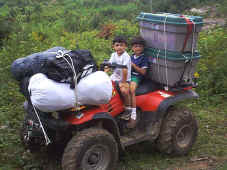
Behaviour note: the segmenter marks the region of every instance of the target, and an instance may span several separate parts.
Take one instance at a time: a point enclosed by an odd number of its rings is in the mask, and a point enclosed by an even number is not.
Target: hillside
[[[0,170],[50,170],[52,165],[47,164],[48,160],[42,155],[33,155],[25,150],[20,142],[19,135],[19,131],[24,113],[22,107],[24,97],[19,92],[18,83],[12,77],[10,70],[10,65],[15,59],[56,46],[62,46],[68,49],[90,49],[98,64],[109,57],[112,51],[111,46],[111,42],[114,36],[123,34],[129,39],[140,32],[136,18],[141,11],[148,12],[163,12],[178,13],[203,16],[205,22],[204,29],[200,34],[198,42],[198,50],[203,57],[198,64],[197,71],[200,76],[198,82],[199,86],[196,89],[200,96],[200,100],[185,103],[195,114],[199,123],[199,134],[196,145],[193,147],[192,152],[184,157],[175,157],[162,155],[155,150],[150,143],[145,143],[128,148],[126,156],[119,162],[119,170],[147,170],[151,168],[154,170],[197,170],[201,169],[206,170],[227,170],[227,108],[226,104],[227,98],[227,33],[226,25],[227,17],[227,0],[186,0],[184,1],[174,0],[65,0],[0,0],[0,92],[1,96],[0,101]],[[60,170],[59,165],[59,160],[56,160],[57,163],[53,165],[55,170]]]

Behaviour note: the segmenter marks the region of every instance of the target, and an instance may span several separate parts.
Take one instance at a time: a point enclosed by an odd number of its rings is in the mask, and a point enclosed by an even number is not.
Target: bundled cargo
[[[108,103],[112,96],[112,83],[109,77],[106,73],[101,71],[98,71],[93,73],[82,79],[75,90],[70,88],[70,84],[66,83],[60,83],[50,79],[45,75],[41,73],[36,74],[31,77],[29,81],[28,89],[30,93],[30,97],[33,105],[41,111],[46,112],[50,112],[59,111],[72,108],[74,107],[76,103],[82,105],[86,104],[91,105],[95,105],[104,104]]]
[[[168,51],[152,48],[148,48],[146,49],[145,50],[145,55],[148,56],[150,65],[149,68],[148,75],[150,79],[158,83],[166,85],[170,87],[176,87],[186,83],[189,84],[193,83],[194,74],[196,67],[197,63],[199,60],[201,56],[198,52],[192,53],[184,53]]]
[[[48,60],[52,60],[56,57],[57,53],[57,51],[61,50],[65,50],[65,48],[63,47],[54,47],[45,51],[32,54],[26,57],[21,58],[17,59],[12,63],[11,67],[11,71],[13,75],[16,80],[20,81],[26,77],[29,77],[37,73],[42,73],[46,74],[48,66],[47,67],[48,61]]]
[[[76,101],[75,97],[74,90],[70,88],[70,85],[66,83],[60,83],[47,78],[47,76],[41,73],[39,73],[32,76],[29,81],[28,89],[30,93],[30,98],[33,105],[41,111],[46,112],[52,112],[56,111],[63,110],[74,107]]]
[[[11,66],[11,71],[15,79],[21,82],[24,78],[29,77],[37,73],[41,73],[45,74],[49,78],[58,82],[66,83],[70,83],[72,88],[74,87],[73,82],[74,84],[74,74],[76,74],[78,82],[82,78],[97,70],[96,62],[91,54],[89,50],[67,50],[62,47],[55,47],[45,51],[33,54],[26,57],[15,60]]]
[[[203,24],[203,20],[202,17],[196,16],[190,16],[177,14],[163,13],[154,14],[152,13],[142,13],[136,18],[139,20],[140,32],[141,36],[145,39],[148,46],[153,48],[164,49],[171,51],[184,52],[192,51],[196,50],[197,46],[197,42],[198,36]]]
[[[110,78],[105,72],[101,71],[96,71],[98,72],[95,72],[82,79],[77,86],[77,88],[78,104],[83,105],[95,105],[104,104],[108,103],[112,96],[112,82]]]

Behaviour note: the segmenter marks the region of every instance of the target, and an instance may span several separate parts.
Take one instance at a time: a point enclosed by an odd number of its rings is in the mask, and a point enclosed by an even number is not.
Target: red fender
[[[116,89],[114,83],[113,84],[114,89],[113,87],[112,97],[109,103],[100,105],[91,109],[85,109],[78,113],[72,114],[64,119],[71,124],[77,125],[82,124],[89,121],[93,119],[94,115],[95,115],[99,113],[106,112],[104,113],[109,113],[114,117],[120,113],[124,111],[124,105],[119,94]]]
[[[143,111],[157,111],[158,108],[161,102],[165,100],[165,99],[174,95],[174,93],[172,92],[168,92],[163,90],[159,90],[157,91],[156,91],[142,95],[138,96],[136,96],[136,100],[137,106],[138,107]]]

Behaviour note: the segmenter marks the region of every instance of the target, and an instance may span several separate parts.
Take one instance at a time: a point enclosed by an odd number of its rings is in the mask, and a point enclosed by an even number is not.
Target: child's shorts
[[[137,76],[132,75],[131,78],[131,82],[135,82],[137,85],[141,82],[142,78]]]

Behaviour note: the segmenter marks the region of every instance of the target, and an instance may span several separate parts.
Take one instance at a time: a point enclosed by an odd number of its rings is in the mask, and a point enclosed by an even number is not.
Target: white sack
[[[41,73],[40,73],[33,75],[30,79],[28,89],[31,93],[31,100],[34,106],[38,108],[40,110],[44,112],[50,112],[68,109],[74,107],[75,102],[76,102],[75,98],[75,94],[73,89],[70,89],[70,85],[65,83],[59,83],[47,78],[47,76]]]
[[[105,72],[101,71],[97,71],[93,73],[92,73],[86,77],[81,80],[80,81],[77,87],[77,91],[78,97],[77,96],[78,102],[79,104],[84,105],[88,104],[91,105],[95,105],[104,104],[108,103],[112,96],[112,83],[110,78]]]

